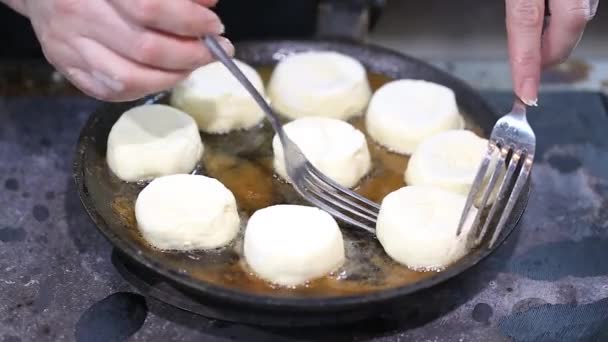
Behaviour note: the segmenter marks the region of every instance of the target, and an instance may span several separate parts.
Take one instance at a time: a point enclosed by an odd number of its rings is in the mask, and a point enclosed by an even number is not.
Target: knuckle
[[[116,92],[110,88],[104,85],[97,80],[89,73],[82,70],[77,67],[73,68],[69,67],[64,70],[64,74],[74,86],[84,93],[99,100],[106,101],[113,101],[116,95]]]
[[[154,0],[130,0],[134,2],[134,11],[133,15],[139,22],[146,25],[150,24],[154,24],[161,16],[162,8],[161,9],[162,4],[160,1]]]
[[[543,14],[541,10],[540,6],[536,1],[530,0],[520,0],[515,2],[513,6],[512,5],[511,14],[512,20],[514,25],[519,26],[526,28],[536,28],[541,26],[543,22]]]
[[[56,0],[52,2],[53,9],[57,14],[66,15],[70,15],[79,14],[82,3],[82,1],[78,0]]]
[[[131,92],[135,89],[137,89],[138,82],[138,78],[135,71],[128,70],[117,76],[116,79],[121,85],[121,89],[120,92],[116,92],[116,94],[127,94]]]
[[[135,54],[134,58],[139,62],[146,64],[156,64],[159,58],[160,48],[159,50],[157,42],[152,35],[146,33],[142,33],[135,46]]]

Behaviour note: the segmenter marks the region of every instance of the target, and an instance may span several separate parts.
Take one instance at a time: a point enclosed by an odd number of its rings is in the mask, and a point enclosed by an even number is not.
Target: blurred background
[[[428,61],[466,80],[477,87],[504,90],[511,86],[507,61],[506,40],[504,24],[504,1],[470,0],[449,1],[441,0],[416,1],[412,0],[265,0],[248,1],[221,0],[216,9],[226,24],[228,36],[233,40],[287,38],[309,38],[317,36],[339,36],[385,46]],[[544,81],[544,90],[567,88],[598,90],[608,88],[608,45],[605,40],[608,35],[608,11],[600,4],[597,16],[589,25],[581,42],[569,63],[545,72]],[[0,7],[0,31],[4,47],[0,50],[0,59],[18,60],[43,57],[27,20],[13,13],[8,8]]]

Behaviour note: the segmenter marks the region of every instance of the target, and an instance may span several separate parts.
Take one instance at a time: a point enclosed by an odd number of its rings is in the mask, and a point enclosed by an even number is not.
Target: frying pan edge
[[[249,294],[196,280],[165,266],[148,256],[133,243],[117,235],[95,207],[94,202],[85,182],[85,161],[87,150],[93,148],[97,117],[109,109],[127,108],[150,101],[151,97],[118,105],[114,104],[103,106],[92,114],[87,121],[79,137],[73,166],[74,178],[80,199],[87,213],[101,233],[118,249],[136,262],[164,277],[201,295],[232,303],[257,307],[264,307],[271,310],[322,311],[342,310],[363,305],[377,304],[410,295],[418,291],[429,288],[456,276],[476,265],[499,247],[517,226],[526,206],[530,189],[529,183],[513,214],[510,224],[505,229],[493,249],[484,248],[472,258],[453,266],[442,272],[411,285],[361,295],[312,298],[307,297],[297,298],[275,297]],[[496,117],[491,108],[479,94],[462,81],[422,61],[379,46],[334,40],[284,41],[253,41],[237,44],[237,57],[253,64],[262,64],[270,59],[276,60],[287,54],[295,51],[318,50],[331,50],[346,53],[362,60],[364,65],[374,71],[393,77],[406,77],[399,75],[408,74],[414,70],[418,70],[415,74],[422,78],[447,85],[455,91],[459,104],[462,104],[466,112],[478,117],[483,130],[488,134]]]

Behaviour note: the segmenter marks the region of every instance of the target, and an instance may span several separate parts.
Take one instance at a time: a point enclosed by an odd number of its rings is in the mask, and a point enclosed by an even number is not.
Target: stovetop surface
[[[512,339],[524,341],[608,340],[608,154],[608,113],[605,98],[593,92],[555,92],[542,94],[539,108],[530,109],[529,119],[538,136],[537,160],[533,175],[533,187],[529,205],[519,228],[498,251],[460,279],[464,291],[442,289],[435,302],[417,316],[404,319],[380,318],[349,326],[336,328],[272,329],[211,320],[172,308],[155,300],[143,297],[119,275],[112,263],[112,248],[96,230],[79,201],[72,177],[72,161],[77,136],[88,115],[99,103],[58,87],[39,92],[34,85],[8,89],[0,84],[0,341],[103,341],[128,339],[132,341],[301,341],[305,340],[326,341],[375,340],[383,341],[499,341]],[[511,96],[505,92],[483,92],[498,113],[510,108]]]

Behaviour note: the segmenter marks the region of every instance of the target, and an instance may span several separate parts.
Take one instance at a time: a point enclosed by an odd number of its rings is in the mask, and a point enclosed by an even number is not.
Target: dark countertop
[[[415,324],[376,320],[348,327],[304,330],[267,329],[204,319],[140,296],[117,272],[111,262],[112,248],[96,230],[80,204],[71,175],[71,164],[78,133],[89,113],[100,104],[71,92],[56,91],[27,94],[0,84],[0,342],[81,340],[104,341],[129,337],[133,341],[317,340],[450,341],[539,340],[608,340],[608,239],[608,138],[605,134],[608,127],[606,103],[599,94],[570,92],[543,94],[540,99],[541,108],[532,109],[529,116],[538,138],[538,154],[533,176],[533,190],[527,211],[520,227],[496,253],[459,279],[465,284],[463,293],[441,289],[436,303],[429,303],[429,310],[411,319],[421,321]],[[486,96],[500,113],[509,109],[510,94],[487,91]]]

